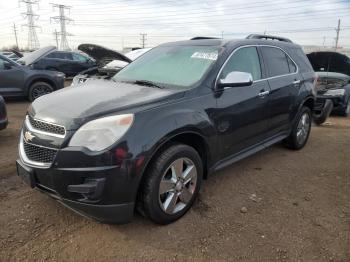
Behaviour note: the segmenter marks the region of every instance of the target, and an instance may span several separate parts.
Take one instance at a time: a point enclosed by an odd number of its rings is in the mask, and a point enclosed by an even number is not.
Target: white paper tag
[[[216,52],[195,52],[191,57],[191,58],[204,59],[211,60],[215,60],[213,61],[217,60],[218,56],[218,53]]]

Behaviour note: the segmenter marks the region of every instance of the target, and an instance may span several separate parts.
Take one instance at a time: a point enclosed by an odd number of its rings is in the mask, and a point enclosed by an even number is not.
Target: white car
[[[151,48],[136,49],[125,54],[100,46],[92,44],[80,44],[77,49],[87,54],[91,57],[97,62],[98,66],[84,71],[79,74],[73,78],[72,85],[77,85],[85,82],[92,79],[109,79],[127,65],[151,49]]]

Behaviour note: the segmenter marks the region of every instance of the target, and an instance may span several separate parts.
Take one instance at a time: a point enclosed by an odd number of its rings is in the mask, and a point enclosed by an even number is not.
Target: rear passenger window
[[[295,64],[290,58],[290,57],[286,55],[288,62],[289,68],[289,72],[291,73],[295,73],[297,70],[297,68]]]
[[[261,69],[260,62],[256,47],[245,47],[240,49],[234,52],[234,53],[229,59],[223,69],[220,75],[220,79],[224,79],[227,75],[228,74],[234,71],[244,72],[252,74],[253,80],[257,80],[261,79]]]
[[[271,47],[262,47],[263,57],[264,55],[264,60],[267,65],[269,74],[269,77],[271,77],[289,74],[290,73],[289,64],[287,59],[287,55],[281,50],[277,48]]]

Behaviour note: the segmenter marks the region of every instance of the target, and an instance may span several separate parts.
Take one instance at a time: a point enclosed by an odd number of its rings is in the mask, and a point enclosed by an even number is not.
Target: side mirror
[[[248,86],[252,85],[253,81],[253,78],[251,74],[246,72],[235,71],[228,73],[225,79],[220,79],[218,82],[218,87],[235,87]]]

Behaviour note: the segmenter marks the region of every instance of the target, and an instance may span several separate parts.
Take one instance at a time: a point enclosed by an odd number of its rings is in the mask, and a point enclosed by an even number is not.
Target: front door
[[[20,66],[8,60],[1,57],[0,58],[0,95],[6,96],[15,95],[19,95],[23,93],[22,87],[23,81],[23,71]]]
[[[266,80],[262,80],[262,69],[257,47],[248,46],[236,49],[228,60],[227,60],[220,73],[218,79],[224,79],[231,72],[236,71],[249,73],[253,76],[253,81],[252,85],[246,86],[221,88],[216,91],[217,100],[216,121],[216,126],[222,147],[222,157],[227,157],[243,151],[248,148],[261,142],[265,139],[267,128],[267,113],[269,86]]]

